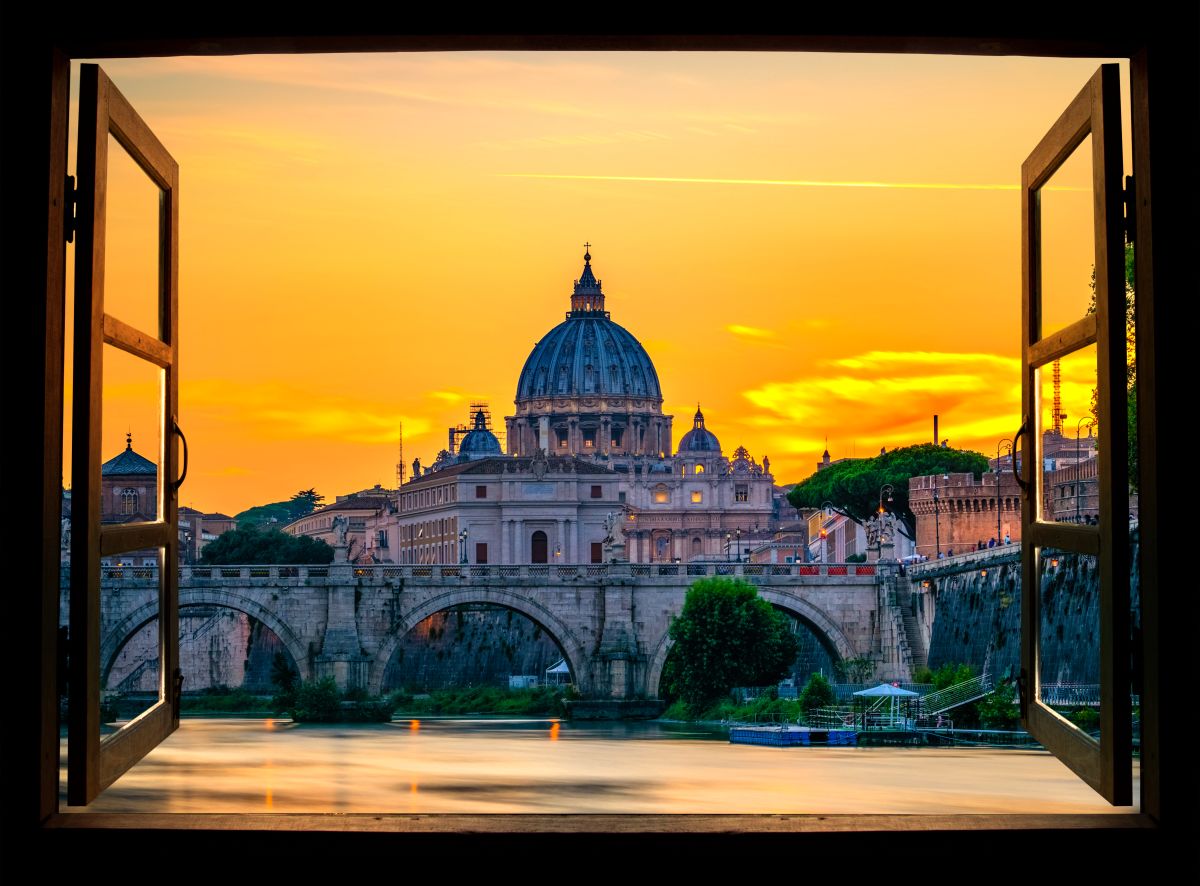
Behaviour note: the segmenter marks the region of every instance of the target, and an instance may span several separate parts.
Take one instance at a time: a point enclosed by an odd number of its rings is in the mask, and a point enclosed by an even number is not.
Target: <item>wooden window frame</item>
[[[1132,803],[1129,555],[1126,421],[1123,414],[1114,414],[1113,401],[1118,395],[1125,411],[1125,243],[1119,74],[1116,64],[1102,65],[1056,121],[1022,166],[1022,281],[1023,409],[1022,510],[1021,712],[1027,731],[1114,806]],[[1099,743],[1040,700],[1040,618],[1042,606],[1042,548],[1095,556],[1099,569],[1101,732]],[[1096,345],[1100,512],[1113,516],[1097,526],[1045,522],[1042,518],[1046,472],[1042,469],[1041,370],[1056,360]],[[1090,135],[1094,214],[1096,310],[1061,329],[1048,331],[1042,325],[1040,190]],[[1113,300],[1120,300],[1120,311],[1111,310]]]
[[[848,829],[877,834],[876,845],[901,846],[887,832],[904,831],[905,846],[938,847],[945,831],[1006,831],[1010,845],[1039,846],[1041,834],[1053,831],[1056,847],[1081,845],[1083,833],[1099,828],[1089,847],[1147,847],[1132,835],[1147,828],[1188,837],[1192,821],[1191,756],[1183,741],[1189,723],[1183,711],[1161,705],[1168,688],[1184,689],[1184,680],[1164,665],[1165,649],[1186,646],[1193,602],[1159,593],[1159,552],[1184,546],[1184,528],[1164,519],[1157,464],[1182,454],[1182,442],[1172,437],[1158,402],[1183,391],[1185,377],[1168,372],[1168,345],[1181,342],[1182,298],[1155,299],[1156,278],[1165,292],[1185,292],[1191,277],[1187,236],[1179,230],[1150,230],[1154,219],[1182,217],[1191,196],[1169,184],[1152,195],[1152,173],[1167,182],[1191,168],[1198,153],[1195,131],[1171,116],[1196,106],[1193,10],[1159,18],[1137,9],[1129,21],[1084,24],[1073,12],[1041,7],[1028,26],[988,23],[947,31],[936,13],[876,19],[868,36],[844,12],[807,10],[803,28],[772,27],[770,35],[715,35],[618,37],[513,35],[512,26],[496,37],[453,37],[434,27],[423,37],[398,24],[390,35],[374,36],[360,27],[332,36],[300,28],[278,37],[268,27],[171,29],[164,25],[126,32],[82,14],[66,23],[56,15],[23,28],[0,58],[7,72],[24,75],[6,94],[8,119],[26,124],[27,142],[7,145],[6,200],[4,211],[16,234],[3,244],[7,278],[35,296],[8,306],[11,328],[28,333],[3,354],[10,378],[34,376],[39,383],[5,387],[5,406],[37,423],[39,434],[5,443],[37,469],[6,478],[16,500],[39,500],[38,594],[14,595],[9,618],[38,627],[12,638],[31,666],[30,678],[14,687],[19,709],[38,712],[31,729],[11,734],[4,776],[6,824],[37,839],[11,842],[15,852],[40,862],[45,846],[97,845],[42,837],[100,828],[106,849],[145,847],[146,829],[154,828],[156,848],[212,845],[223,832],[292,831],[294,846],[347,845],[335,835],[349,831],[402,832],[419,839],[472,834],[476,846],[488,842],[484,834],[610,835],[602,842],[617,845],[616,831],[635,836],[671,835],[674,845],[710,849],[715,834],[727,845],[740,838],[807,834],[829,847],[847,846],[840,833]],[[66,181],[70,59],[130,56],[293,52],[497,49],[614,49],[831,51],[1130,58],[1138,239],[1137,290],[1142,610],[1144,659],[1142,812],[1136,815],[676,816],[523,816],[499,821],[491,816],[70,815],[58,813],[57,607],[59,594],[57,533],[62,458],[64,238],[70,213]],[[986,833],[956,837],[958,847],[991,847],[995,835]],[[795,841],[739,843],[795,851]],[[27,526],[28,515],[10,515],[13,538]]]
[[[72,660],[78,663],[70,672],[69,742],[77,752],[68,758],[68,797],[71,804],[86,805],[178,727],[181,673],[178,666],[178,488],[183,479],[177,464],[179,334],[178,301],[179,166],[127,100],[97,65],[81,65],[79,98],[77,242],[75,257],[75,332],[72,495],[72,570],[69,618]],[[100,558],[155,547],[162,559],[158,604],[159,696],[155,703],[113,734],[101,737],[100,698],[102,691]],[[102,525],[101,435],[104,347],[115,347],[159,368],[162,391],[159,420],[160,443],[156,489],[155,520]],[[138,329],[105,310],[106,209],[110,136],[160,190],[157,311],[159,327],[153,332]]]

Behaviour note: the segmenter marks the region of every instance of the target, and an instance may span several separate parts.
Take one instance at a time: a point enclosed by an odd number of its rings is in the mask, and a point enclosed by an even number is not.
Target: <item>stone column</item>
[[[601,453],[607,454],[610,449],[612,436],[611,431],[611,419],[606,415],[601,417],[600,428],[598,433],[600,437],[598,441],[598,448]]]
[[[514,521],[514,550],[513,563],[518,564],[527,562],[525,559],[525,531],[523,519],[518,519]]]
[[[590,550],[586,555],[580,548],[581,543],[580,532],[580,520],[577,518],[571,522],[572,526],[571,539],[572,537],[571,549],[574,563],[590,562]]]
[[[544,415],[538,418],[538,447],[549,453],[551,448],[549,441],[550,432],[549,425],[549,417]]]
[[[511,558],[511,521],[507,519],[501,519],[500,562],[502,564],[509,564],[514,562]]]
[[[554,556],[554,550],[550,551],[550,556],[548,559],[553,563],[562,563],[567,562],[568,553],[567,548],[565,526],[566,519],[562,518],[556,519],[557,540],[555,544],[555,549],[561,551],[561,556],[557,557]]]
[[[578,454],[582,449],[582,443],[578,420],[575,416],[568,419],[568,452],[572,454]]]
[[[327,584],[327,616],[321,651],[315,660],[317,678],[332,676],[340,689],[366,687],[371,656],[363,654],[356,623],[355,602],[356,582],[351,564],[340,563],[329,566]]]

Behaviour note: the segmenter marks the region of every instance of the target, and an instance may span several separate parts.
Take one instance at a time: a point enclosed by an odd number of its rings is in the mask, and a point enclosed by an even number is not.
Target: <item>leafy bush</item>
[[[196,693],[185,693],[181,698],[181,711],[231,712],[256,711],[266,710],[271,707],[271,702],[266,698],[241,688],[231,689],[225,686],[209,687]]]
[[[1004,683],[997,687],[995,691],[976,702],[979,723],[984,729],[1016,729],[1019,725],[1019,709],[1016,702],[1016,689],[1012,683]]]
[[[813,673],[801,693],[799,701],[800,706],[806,714],[818,708],[833,706],[835,699],[835,694],[828,681],[819,673]]]
[[[413,714],[458,715],[495,713],[506,714],[565,716],[566,710],[563,701],[579,697],[572,687],[541,687],[509,690],[497,687],[482,686],[462,688],[451,688],[435,691],[426,698],[416,699],[406,693],[398,692],[392,696],[392,703],[405,713]]]
[[[1100,715],[1097,710],[1089,708],[1082,708],[1071,712],[1067,715],[1068,719],[1081,729],[1090,732],[1100,729]]]
[[[294,705],[291,711],[292,717],[298,722],[335,722],[339,721],[341,696],[333,677],[325,677],[315,681],[304,681],[296,688]]]

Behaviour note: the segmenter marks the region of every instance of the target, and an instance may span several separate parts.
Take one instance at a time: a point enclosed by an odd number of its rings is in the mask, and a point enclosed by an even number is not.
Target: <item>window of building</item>
[[[475,485],[475,499],[483,499],[487,498],[487,485]]]
[[[603,546],[602,542],[592,542],[590,546],[590,562],[595,563],[603,563]]]
[[[735,484],[735,501],[743,503],[749,501],[748,484]]]
[[[475,562],[478,564],[488,564],[488,546],[486,542],[476,542],[475,547]]]
[[[138,513],[138,495],[135,489],[127,488],[121,492],[122,506],[122,513],[129,515]]]
[[[618,494],[618,500],[621,504],[626,502],[626,492],[620,491]]]
[[[591,485],[590,496],[591,498],[596,499],[602,498],[602,486],[594,484],[595,485]]]
[[[691,554],[693,558],[700,557],[702,553],[703,544],[701,538],[697,537],[693,537],[691,540]]]
[[[669,503],[669,492],[666,486],[662,484],[660,484],[653,489],[653,501],[656,503]]]
[[[583,432],[583,444],[584,448],[594,448],[596,439],[596,429],[585,429]]]
[[[698,475],[704,473],[705,469],[702,464],[696,464],[694,467],[694,473]]]
[[[559,448],[567,448],[569,437],[568,430],[565,428],[559,428],[556,430],[557,436],[557,443]]]
[[[702,503],[703,499],[703,492],[699,490],[696,490],[691,492],[690,498],[692,503]]]
[[[623,438],[624,429],[619,427],[613,427],[611,433],[611,446],[615,448],[621,447]]]

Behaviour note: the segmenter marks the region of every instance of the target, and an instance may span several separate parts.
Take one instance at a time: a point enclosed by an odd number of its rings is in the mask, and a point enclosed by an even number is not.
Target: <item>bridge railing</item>
[[[738,577],[757,583],[788,579],[856,577],[875,577],[877,564],[801,563],[786,564],[721,562],[693,563],[622,563],[572,563],[500,565],[486,564],[445,564],[411,565],[405,564],[253,565],[196,565],[179,567],[180,580],[185,583],[213,581],[292,581],[303,583],[310,579],[341,579],[349,576],[372,584],[399,580],[423,583],[454,583],[476,581],[532,580],[549,583],[573,583],[592,580],[631,578],[692,580],[712,576]],[[102,581],[158,581],[158,566],[102,566]],[[63,566],[63,581],[69,580],[69,566]]]

